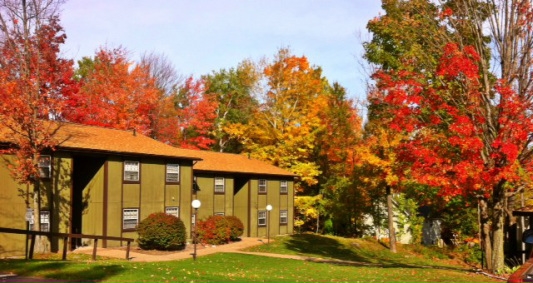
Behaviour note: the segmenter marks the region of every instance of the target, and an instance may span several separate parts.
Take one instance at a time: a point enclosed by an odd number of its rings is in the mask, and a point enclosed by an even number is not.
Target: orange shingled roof
[[[189,150],[185,150],[173,147],[138,133],[134,134],[133,131],[128,131],[92,126],[70,123],[61,123],[50,126],[50,131],[58,130],[53,136],[58,142],[58,148],[74,150],[95,151],[107,153],[128,154],[190,159],[193,160],[199,160],[200,158]],[[4,128],[0,141],[7,142],[12,142],[9,138],[9,130]]]
[[[256,174],[267,175],[284,176],[295,177],[298,176],[288,171],[259,160],[251,159],[243,155],[205,151],[197,151],[197,156],[203,159],[193,166],[195,171],[211,171],[216,172],[237,173]]]
[[[181,158],[199,161],[193,166],[194,170],[203,171],[270,175],[295,177],[298,176],[288,171],[259,160],[251,159],[243,155],[177,148],[163,143],[138,133],[134,134],[132,131],[128,131],[70,123],[62,123],[50,126],[50,131],[53,131],[59,127],[54,136],[59,143],[58,148],[73,150],[94,151],[106,153],[129,154]],[[0,131],[0,142],[8,143],[13,141],[9,139],[9,130],[3,127]]]

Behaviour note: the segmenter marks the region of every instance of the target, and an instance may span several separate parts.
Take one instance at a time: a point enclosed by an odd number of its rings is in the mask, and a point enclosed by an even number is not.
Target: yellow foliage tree
[[[261,104],[256,110],[248,124],[234,124],[226,126],[225,131],[238,138],[244,147],[244,151],[250,154],[254,158],[267,161],[272,164],[291,171],[301,177],[301,182],[295,186],[297,192],[303,191],[306,186],[312,186],[318,183],[317,177],[321,173],[319,167],[313,159],[313,154],[317,140],[317,136],[323,128],[319,114],[320,110],[326,107],[325,85],[328,83],[322,77],[320,68],[311,66],[305,56],[299,57],[292,55],[288,49],[280,49],[273,63],[267,64],[263,71],[265,83],[265,90],[259,100]]]

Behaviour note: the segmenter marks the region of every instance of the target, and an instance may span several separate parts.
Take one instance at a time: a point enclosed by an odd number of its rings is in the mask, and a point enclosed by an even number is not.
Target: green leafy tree
[[[204,92],[214,95],[218,103],[218,107],[216,110],[217,117],[215,121],[215,126],[212,132],[215,142],[212,147],[213,150],[223,152],[242,153],[242,144],[236,139],[226,132],[226,127],[233,124],[240,124],[247,125],[252,118],[252,115],[259,104],[253,96],[258,91],[260,76],[260,72],[255,64],[249,60],[245,60],[239,64],[236,68],[222,69],[216,72],[203,76],[206,88]]]

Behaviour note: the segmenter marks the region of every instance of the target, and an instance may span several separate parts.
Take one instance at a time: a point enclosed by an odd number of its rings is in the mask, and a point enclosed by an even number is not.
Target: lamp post
[[[269,244],[270,232],[270,224],[269,226],[270,218],[270,212],[272,209],[273,208],[272,205],[268,204],[266,207],[267,213],[267,222],[266,220],[267,228],[267,244]]]
[[[201,205],[201,202],[198,200],[196,199],[192,201],[192,206],[194,209],[194,213],[193,232],[193,240],[194,250],[192,254],[193,258],[193,260],[196,260],[197,252],[197,224],[196,226],[197,220],[197,212]]]

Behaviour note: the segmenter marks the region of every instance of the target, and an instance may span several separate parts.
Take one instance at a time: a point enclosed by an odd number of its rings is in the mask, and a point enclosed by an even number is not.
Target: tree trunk
[[[504,206],[505,196],[505,190],[503,187],[504,182],[506,181],[502,181],[495,186],[493,196],[494,201],[493,206],[492,233],[493,233],[492,240],[493,238],[492,246],[493,250],[492,259],[492,271],[495,272],[504,270],[505,264],[504,244],[505,240],[504,228],[505,212]]]
[[[40,190],[39,181],[34,182],[33,206],[34,207],[33,212],[34,223],[33,224],[33,231],[41,231],[40,215],[41,207],[40,202],[41,204]],[[43,236],[37,235],[35,239],[35,243],[34,250],[35,253],[46,253],[50,251],[47,248],[47,237]]]
[[[396,238],[394,224],[393,213],[392,194],[390,186],[387,186],[387,201],[388,221],[389,237],[390,247],[390,251],[394,253],[398,252],[397,251],[396,246]]]
[[[320,233],[319,232],[319,227],[320,215],[318,211],[317,213],[317,217],[316,230],[316,234]]]
[[[492,249],[490,233],[490,225],[487,201],[483,198],[479,199],[480,217],[480,232],[482,241],[481,243],[482,249],[484,253],[484,260],[487,270],[493,270],[492,257]]]

